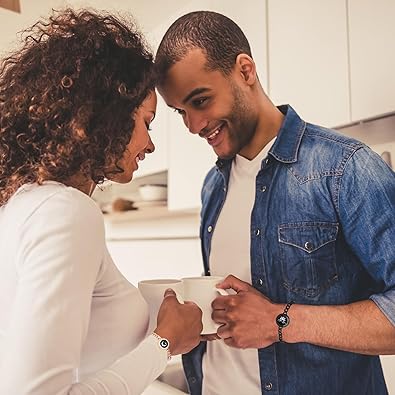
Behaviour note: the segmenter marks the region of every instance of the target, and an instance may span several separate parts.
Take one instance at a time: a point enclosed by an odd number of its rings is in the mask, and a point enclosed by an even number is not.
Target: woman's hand
[[[192,302],[179,303],[173,290],[170,289],[165,292],[163,301],[158,314],[156,333],[160,336],[168,339],[170,343],[170,351],[172,355],[187,353],[199,344],[200,340],[200,333],[202,330],[202,312],[198,306]]]

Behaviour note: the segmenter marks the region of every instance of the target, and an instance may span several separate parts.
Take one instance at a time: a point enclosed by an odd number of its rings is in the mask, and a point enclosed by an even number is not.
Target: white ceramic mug
[[[156,328],[157,324],[157,318],[160,307],[163,301],[165,291],[169,288],[173,289],[175,291],[177,299],[180,303],[183,303],[183,284],[181,280],[173,279],[154,279],[150,280],[143,280],[138,282],[138,287],[142,295],[146,301],[149,306],[150,318],[149,327],[147,333],[151,332]]]
[[[212,334],[217,332],[219,325],[214,322],[211,317],[212,313],[212,303],[215,298],[220,295],[230,295],[227,291],[222,289],[216,288],[216,284],[220,283],[225,278],[218,276],[203,276],[201,277],[193,277],[183,278],[182,280],[184,288],[184,292],[183,296],[185,301],[193,301],[199,306],[202,311],[202,317],[203,329],[201,334]]]

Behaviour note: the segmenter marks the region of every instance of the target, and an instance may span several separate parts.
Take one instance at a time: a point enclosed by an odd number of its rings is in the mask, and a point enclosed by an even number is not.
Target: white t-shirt
[[[35,184],[23,186],[0,210],[0,394],[15,395],[110,394],[121,395],[140,394],[164,369],[167,363],[167,352],[159,348],[157,340],[151,335],[145,339],[148,322],[148,307],[137,289],[124,278],[113,263],[105,244],[103,217],[96,204],[89,197],[78,190],[55,182],[47,182],[41,186]],[[133,265],[133,254],[129,258]]]
[[[226,276],[232,274],[251,284],[250,235],[251,212],[255,201],[256,185],[256,177],[261,167],[261,163],[276,139],[272,139],[253,160],[249,160],[239,155],[236,156],[232,164],[226,198],[213,232],[210,256],[210,275]],[[211,341],[207,343],[207,350],[203,358],[203,383],[202,394],[207,395],[240,394],[261,395],[261,387],[257,349],[238,349],[229,347],[221,340]]]

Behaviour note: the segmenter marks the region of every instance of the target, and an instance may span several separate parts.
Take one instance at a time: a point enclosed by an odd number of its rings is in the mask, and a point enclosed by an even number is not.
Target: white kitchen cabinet
[[[395,53],[394,49],[395,27],[395,0],[348,0],[350,53],[351,99],[351,110],[352,120],[355,121],[395,111]]]
[[[267,73],[267,50],[266,19],[267,0],[246,0],[242,3],[234,3],[227,0],[215,0],[207,1],[207,10],[218,12],[223,14],[230,18],[237,23],[244,33],[248,40],[251,48],[253,58],[256,64],[259,78],[264,89],[267,89],[268,76]]]
[[[196,135],[192,135],[183,124],[181,116],[173,112],[169,114],[169,141],[169,155],[168,186],[168,206],[170,210],[182,210],[196,208],[201,206],[200,197],[200,193],[204,178],[208,171],[215,163],[216,157],[212,149],[205,140]]]
[[[386,382],[389,395],[395,395],[395,356],[391,355],[385,355],[380,357],[381,359],[384,375]]]
[[[291,104],[300,115],[307,121],[331,127],[348,123],[350,119],[348,64],[348,56],[347,17],[346,0],[319,1],[313,0],[268,0],[268,18],[269,74],[269,95],[275,104]]]

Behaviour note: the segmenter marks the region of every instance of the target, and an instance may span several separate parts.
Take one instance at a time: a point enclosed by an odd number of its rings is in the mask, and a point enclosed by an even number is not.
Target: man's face
[[[242,155],[244,150],[248,150],[248,146],[254,135],[257,123],[257,118],[254,113],[248,88],[236,67],[230,75],[224,75],[220,70],[208,70],[206,66],[206,56],[200,49],[193,49],[183,59],[173,65],[169,70],[164,81],[158,89],[167,104],[181,115],[185,124],[191,133],[196,134],[207,140],[219,157],[225,159],[234,157],[238,153]]]

